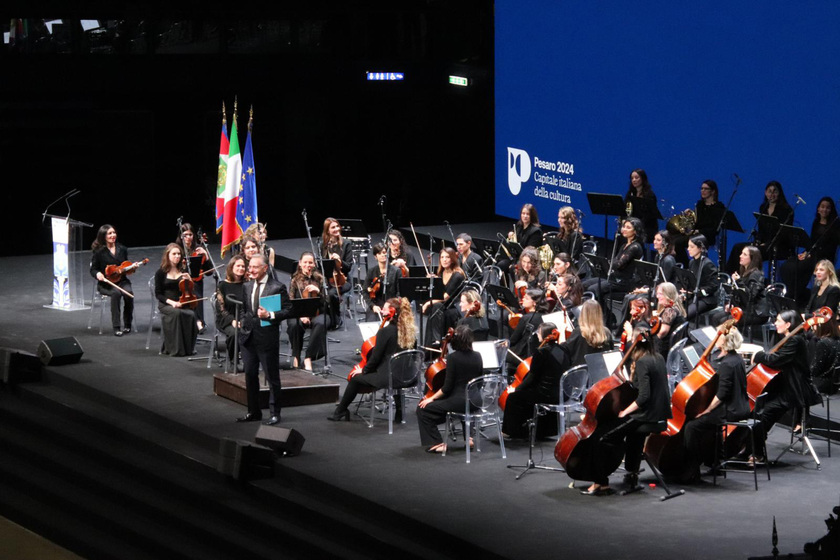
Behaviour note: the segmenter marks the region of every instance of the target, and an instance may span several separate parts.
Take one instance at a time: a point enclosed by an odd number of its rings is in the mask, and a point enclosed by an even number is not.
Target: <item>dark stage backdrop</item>
[[[644,168],[659,199],[660,210],[666,218],[685,208],[694,208],[703,179],[716,179],[725,204],[733,190],[733,173],[744,179],[732,209],[749,232],[768,180],[780,180],[790,203],[797,192],[808,204],[796,209],[796,222],[809,232],[819,197],[838,194],[840,140],[840,3],[824,0],[808,2],[772,1],[739,3],[716,1],[698,3],[652,2],[552,2],[520,0],[496,2],[495,99],[495,209],[498,214],[517,218],[523,202],[535,203],[544,222],[555,226],[558,207],[565,202],[588,212],[587,192],[626,194],[631,169]],[[583,224],[588,233],[603,234],[604,218],[587,216]]]
[[[301,212],[305,207],[316,236],[326,216],[363,219],[371,229],[382,229],[377,200],[386,193],[388,218],[397,226],[485,220],[492,216],[492,3],[488,0],[462,2],[410,1],[384,6],[379,2],[282,2],[270,8],[248,0],[233,4],[219,0],[177,13],[157,2],[156,12],[138,13],[143,3],[99,2],[71,13],[60,3],[53,3],[50,13],[26,10],[28,4],[0,9],[0,23],[13,17],[106,18],[123,34],[110,45],[107,32],[97,39],[83,35],[77,19],[64,21],[72,39],[67,45],[36,45],[25,53],[0,45],[0,149],[4,180],[4,222],[11,224],[0,255],[51,252],[50,230],[41,226],[41,213],[50,202],[74,187],[82,192],[71,200],[72,217],[97,225],[107,222],[117,227],[122,242],[132,246],[159,245],[174,239],[179,216],[210,233],[215,242],[215,193],[222,100],[231,113],[235,94],[239,99],[240,146],[244,148],[248,108],[254,106],[254,143],[260,220],[268,222],[270,239],[305,236]],[[366,83],[365,70],[401,70],[407,75],[403,83]],[[474,82],[467,89],[448,85],[447,75],[468,74]],[[274,40],[257,44],[268,29],[277,31]],[[51,211],[67,212],[63,202]],[[88,247],[96,228],[85,236]]]

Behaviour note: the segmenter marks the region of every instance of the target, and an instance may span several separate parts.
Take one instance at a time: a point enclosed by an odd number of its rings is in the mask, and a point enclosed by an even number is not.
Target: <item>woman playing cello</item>
[[[134,304],[133,297],[125,296],[120,290],[133,294],[131,283],[127,276],[123,274],[119,280],[114,283],[117,287],[107,284],[105,275],[106,269],[110,264],[118,266],[128,260],[128,251],[124,245],[117,243],[117,233],[113,226],[105,224],[99,228],[96,238],[91,247],[92,253],[90,272],[98,281],[97,290],[102,294],[110,298],[112,324],[115,336],[120,336],[131,332]],[[122,328],[120,320],[120,302],[124,300]]]
[[[655,351],[652,336],[643,328],[637,328],[633,334],[635,343],[630,354],[630,382],[638,389],[638,395],[632,403],[618,413],[618,421],[594,444],[595,468],[595,476],[593,484],[581,493],[589,495],[602,495],[610,493],[609,477],[612,473],[607,466],[597,462],[598,453],[602,450],[607,455],[612,455],[626,443],[625,462],[626,475],[625,480],[632,488],[637,485],[645,439],[651,431],[656,431],[658,425],[671,417],[670,396],[667,384],[667,372],[663,358]]]
[[[163,254],[160,267],[155,274],[155,295],[158,301],[158,307],[161,314],[161,322],[164,340],[162,353],[174,356],[188,356],[193,355],[198,332],[194,311],[188,307],[188,303],[182,303],[184,292],[180,287],[184,286],[187,292],[192,292],[192,282],[188,272],[182,272],[181,266],[182,260],[182,250],[180,245],[176,243],[170,243],[166,248]],[[194,301],[196,296],[191,296]]]

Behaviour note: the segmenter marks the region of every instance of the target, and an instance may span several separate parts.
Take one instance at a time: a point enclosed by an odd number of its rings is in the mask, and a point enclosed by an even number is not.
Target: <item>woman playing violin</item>
[[[730,308],[735,306],[746,311],[739,322],[740,326],[763,323],[766,319],[766,312],[763,305],[765,279],[763,270],[761,254],[758,248],[754,246],[745,246],[739,258],[739,270],[731,275],[732,280],[739,291],[733,292],[731,304],[724,309],[713,312],[710,317],[710,323],[717,326],[730,318]]]
[[[334,412],[327,420],[334,421],[349,420],[349,406],[353,401],[361,388],[368,387],[379,389],[388,386],[388,379],[390,374],[389,363],[390,357],[398,352],[414,348],[416,344],[416,325],[410,302],[405,298],[390,298],[384,304],[382,310],[383,316],[389,316],[393,309],[393,317],[376,333],[376,344],[370,352],[365,365],[360,374],[351,378],[339,403]],[[401,421],[402,411],[398,410],[394,421]],[[397,399],[398,404],[402,399]]]
[[[417,414],[421,443],[429,453],[442,453],[446,451],[446,444],[441,436],[438,426],[446,420],[447,412],[464,411],[466,406],[465,397],[466,386],[470,380],[482,375],[482,360],[480,354],[472,350],[473,334],[468,326],[462,324],[456,328],[451,343],[453,351],[447,356],[446,375],[442,388],[431,396],[423,399],[418,403]],[[469,444],[472,445],[472,437]]]
[[[546,282],[546,277],[545,273],[540,266],[539,256],[535,248],[525,248],[519,258],[518,265],[518,269],[515,275],[514,291],[520,298],[525,289],[544,289]]]
[[[439,265],[435,276],[442,279],[444,293],[442,301],[434,299],[425,302],[422,306],[422,312],[429,317],[427,324],[425,341],[439,340],[443,335],[443,328],[445,323],[444,312],[444,305],[451,296],[457,294],[466,279],[464,272],[459,265],[456,251],[451,248],[445,248],[440,252]]]
[[[556,324],[549,322],[541,324],[537,330],[537,337],[541,345],[533,356],[530,369],[517,388],[509,387],[504,411],[503,434],[513,438],[528,439],[527,420],[533,416],[535,403],[555,404],[559,403],[559,387],[561,375],[570,367],[570,357],[566,349],[557,343],[558,334]],[[536,438],[544,438],[556,435],[557,421],[555,413],[540,417],[536,429]]]
[[[162,258],[160,267],[155,274],[155,295],[158,301],[163,335],[163,353],[172,356],[188,356],[193,355],[198,332],[195,314],[187,305],[188,301],[182,303],[182,296],[194,294],[189,273],[182,271],[183,252],[180,245],[176,243],[170,243],[165,249]],[[191,299],[195,300],[198,296],[192,295]]]
[[[564,309],[569,310],[580,305],[582,300],[582,285],[580,280],[576,275],[570,274],[561,274],[556,280],[554,284],[547,283],[547,294],[550,293],[557,302],[558,308],[561,304]]]
[[[219,282],[215,305],[216,311],[216,329],[226,334],[226,345],[229,359],[234,360],[235,332],[240,326],[236,319],[236,305],[226,297],[231,296],[243,303],[245,295],[244,283],[246,279],[247,267],[245,263],[245,258],[241,255],[235,255],[227,265],[225,279]],[[240,309],[240,313],[244,315],[244,309]]]
[[[183,268],[191,274],[194,282],[194,292],[197,298],[202,298],[204,291],[204,278],[206,273],[212,270],[212,265],[205,249],[197,238],[193,225],[184,222],[181,226],[180,236],[175,242],[181,247],[182,253]],[[194,311],[197,321],[199,332],[203,331],[205,325],[204,314],[204,301],[199,301]]]
[[[342,229],[340,224],[336,219],[328,217],[324,222],[321,243],[321,258],[332,260],[336,266],[336,271],[328,280],[328,294],[333,322],[336,327],[340,327],[342,322],[340,310],[340,299],[339,294],[346,294],[352,289],[353,285],[348,279],[353,263],[352,244],[344,240],[341,234]]]
[[[447,324],[447,331],[450,326],[454,326],[467,325],[472,330],[475,341],[487,341],[489,334],[489,325],[486,315],[485,308],[481,303],[481,297],[475,290],[467,289],[461,293],[459,306],[455,313],[456,321],[454,325]]]
[[[250,238],[256,240],[261,251],[266,258],[270,267],[274,267],[275,259],[275,253],[274,249],[266,244],[267,238],[267,229],[265,224],[255,223],[249,226],[243,234],[243,239]]]
[[[632,487],[637,486],[645,439],[653,431],[661,431],[658,425],[671,417],[670,396],[668,387],[667,372],[664,359],[655,351],[653,338],[645,328],[639,328],[632,333],[635,344],[630,355],[630,382],[639,391],[635,401],[618,413],[618,419],[613,427],[595,445],[605,451],[619,449],[626,443],[625,462],[626,475],[624,480]],[[596,464],[596,477],[591,486],[581,493],[591,495],[601,495],[610,493],[609,478],[610,472]]]
[[[704,445],[724,421],[737,421],[747,418],[750,414],[750,407],[747,392],[746,372],[743,359],[737,352],[743,342],[743,338],[738,329],[733,327],[725,334],[718,338],[716,346],[723,356],[716,368],[718,387],[716,394],[709,405],[693,419],[688,421],[684,428],[684,442],[686,453],[687,470],[681,477],[683,482],[689,483],[700,481],[700,463],[711,465],[714,459],[711,445]]]
[[[366,321],[381,321],[382,307],[387,300],[397,296],[398,269],[389,264],[387,250],[381,243],[373,244],[372,251],[377,263],[369,268],[363,287],[363,294],[367,303],[366,316]]]
[[[603,311],[599,303],[595,300],[588,300],[582,303],[578,321],[578,327],[570,338],[561,344],[569,353],[571,360],[571,367],[585,364],[585,355],[604,352],[614,349],[612,335],[603,323]]]
[[[407,250],[405,239],[402,233],[395,229],[388,231],[388,255],[392,265],[400,268],[404,266],[414,266],[416,263],[414,256]]]
[[[322,313],[314,317],[307,317],[293,318],[288,320],[287,332],[292,350],[293,364],[295,368],[299,367],[305,331],[311,329],[309,341],[303,362],[305,370],[312,371],[312,361],[325,355],[326,337],[326,331],[332,323],[329,316]],[[300,257],[296,272],[291,278],[290,297],[294,299],[309,298],[317,298],[324,304],[324,297],[322,291],[323,276],[315,270],[315,259],[313,253],[306,251]]]
[[[670,349],[670,336],[673,331],[686,321],[685,314],[685,310],[680,299],[675,285],[669,282],[664,282],[656,286],[656,292],[657,308],[655,312],[659,319],[659,329],[657,333],[655,342],[658,352],[666,359]]]
[[[117,233],[113,226],[105,224],[99,228],[96,238],[91,247],[92,257],[90,268],[90,274],[98,280],[97,290],[102,294],[110,298],[112,324],[115,336],[131,333],[134,303],[133,298],[126,296],[118,289],[105,282],[105,270],[110,265],[119,266],[124,262],[128,261],[128,251],[124,245],[117,243]],[[115,284],[127,292],[133,294],[131,282],[124,273]],[[120,314],[121,301],[123,306],[123,319],[121,327]]]
[[[531,356],[538,346],[535,335],[537,329],[542,321],[542,316],[546,312],[544,294],[540,289],[528,289],[522,299],[522,316],[510,337],[510,351],[520,358],[524,359]],[[521,362],[515,357],[507,354],[508,374],[513,375]]]

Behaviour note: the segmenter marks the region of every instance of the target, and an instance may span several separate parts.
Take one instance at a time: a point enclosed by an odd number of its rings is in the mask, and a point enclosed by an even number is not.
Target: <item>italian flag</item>
[[[221,244],[221,256],[223,257],[233,244],[239,240],[241,233],[236,218],[237,205],[242,181],[242,163],[238,141],[236,112],[234,112],[226,169],[226,178],[224,188],[220,198],[223,211],[222,237]],[[217,210],[219,204],[217,199]]]
[[[223,102],[221,138],[220,143],[217,182],[216,213],[216,232],[218,233],[222,230],[224,213],[224,194],[226,183],[226,174],[229,149],[229,142],[226,125],[225,111]]]

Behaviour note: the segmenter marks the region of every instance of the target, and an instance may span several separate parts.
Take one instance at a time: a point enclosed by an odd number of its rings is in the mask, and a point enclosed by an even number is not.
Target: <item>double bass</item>
[[[605,449],[601,446],[603,453],[597,457],[595,453],[596,445],[601,437],[611,429],[620,412],[629,406],[637,397],[638,391],[629,381],[622,369],[638,343],[646,338],[654,335],[658,331],[659,323],[655,317],[651,322],[651,331],[638,333],[629,349],[611,375],[599,381],[590,388],[584,401],[585,415],[579,424],[567,430],[556,444],[554,454],[556,459],[572,479],[581,480],[594,480],[600,472],[606,471],[613,472],[620,464],[624,454],[624,448]]]
[[[508,349],[508,352],[520,361],[515,372],[513,381],[500,396],[498,401],[499,407],[504,411],[508,395],[516,390],[530,372],[533,356],[523,359],[518,356]],[[539,345],[538,350],[542,348],[550,342],[557,342],[560,338],[560,331],[555,329],[547,335]]]
[[[720,325],[713,340],[707,346],[694,369],[682,379],[673,392],[671,403],[672,418],[668,420],[666,430],[660,433],[651,434],[646,441],[644,451],[651,463],[666,476],[678,475],[685,469],[684,428],[686,423],[708,408],[717,392],[718,386],[718,377],[708,358],[721,336],[726,336],[742,317],[742,310],[734,306],[731,310],[732,318]]]

